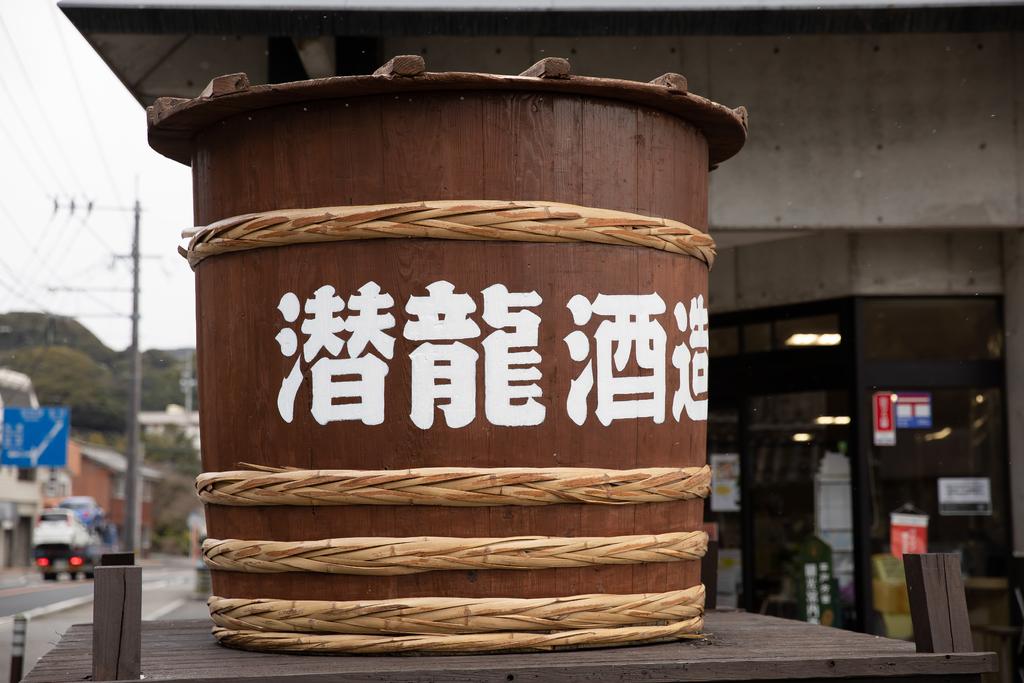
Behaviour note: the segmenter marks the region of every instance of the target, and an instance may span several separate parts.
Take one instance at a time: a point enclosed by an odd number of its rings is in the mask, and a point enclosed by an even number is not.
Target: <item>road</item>
[[[27,612],[29,616],[24,673],[28,672],[39,658],[53,646],[72,624],[92,622],[92,580],[44,582],[35,571],[0,573],[0,683],[9,683],[10,656],[13,627],[13,615]],[[167,619],[193,619],[208,617],[205,598],[195,596],[195,565],[183,558],[167,558],[143,563],[142,615],[144,620]]]

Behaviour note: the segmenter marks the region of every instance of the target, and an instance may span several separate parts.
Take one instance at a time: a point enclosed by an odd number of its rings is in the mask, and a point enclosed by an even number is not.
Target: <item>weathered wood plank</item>
[[[959,557],[954,554],[908,554],[903,557],[917,652],[934,653],[970,652],[973,648],[964,589],[960,573]]]
[[[109,681],[138,678],[141,671],[141,567],[129,566],[101,566],[95,568],[93,614],[91,673],[93,681]]]
[[[710,612],[705,625],[710,637],[703,641],[614,649],[563,651],[541,654],[442,657],[311,657],[230,650],[217,645],[210,634],[208,621],[146,622],[143,626],[142,671],[147,680],[168,683],[183,681],[270,683],[317,683],[359,681],[413,681],[444,680],[459,683],[474,681],[648,681],[841,680],[845,679],[928,682],[933,680],[966,681],[978,680],[978,673],[995,671],[997,657],[990,653],[918,654],[909,643],[757,615],[734,612]],[[75,625],[25,679],[26,683],[60,683],[83,680],[89,673],[89,649],[81,645],[91,640],[91,625]]]

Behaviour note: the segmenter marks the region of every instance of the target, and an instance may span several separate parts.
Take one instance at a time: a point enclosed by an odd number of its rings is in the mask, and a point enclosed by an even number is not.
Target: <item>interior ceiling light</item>
[[[806,347],[807,346],[835,346],[840,344],[842,339],[841,334],[837,333],[794,333],[784,341],[786,346]]]
[[[926,441],[942,440],[950,436],[952,432],[951,428],[947,426],[937,431],[925,434],[923,438]]]
[[[851,420],[850,416],[834,416],[822,415],[815,418],[815,423],[819,425],[846,425],[850,424]]]
[[[812,435],[808,433],[793,433],[792,440],[796,442],[808,442],[812,440]]]

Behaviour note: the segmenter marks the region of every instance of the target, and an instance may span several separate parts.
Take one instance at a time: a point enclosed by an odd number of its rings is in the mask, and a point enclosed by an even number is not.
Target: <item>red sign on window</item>
[[[913,514],[890,513],[890,539],[891,553],[899,560],[905,553],[914,554],[920,554],[927,553],[927,532],[929,516],[925,515]]]
[[[873,427],[874,437],[873,442],[875,446],[894,446],[896,442],[896,431],[893,404],[893,394],[889,392],[876,392],[873,396]]]

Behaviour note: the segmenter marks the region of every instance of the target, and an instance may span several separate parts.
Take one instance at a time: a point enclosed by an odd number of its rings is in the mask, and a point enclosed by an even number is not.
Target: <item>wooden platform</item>
[[[711,612],[706,619],[707,639],[641,647],[526,654],[479,656],[325,657],[254,653],[231,650],[217,645],[211,635],[209,621],[144,622],[142,670],[146,681],[236,681],[272,683],[338,683],[354,681],[565,681],[720,681],[848,679],[898,681],[980,681],[980,674],[996,670],[997,660],[995,653],[918,654],[910,643],[775,618],[736,612]],[[74,625],[24,679],[24,683],[57,683],[86,681],[90,674],[91,624]]]

